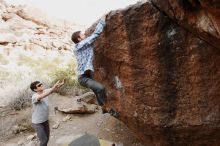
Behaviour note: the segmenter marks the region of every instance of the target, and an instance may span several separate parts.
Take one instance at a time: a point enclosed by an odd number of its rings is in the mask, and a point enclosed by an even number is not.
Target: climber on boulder
[[[104,28],[106,24],[105,21],[106,15],[104,15],[99,21],[94,32],[88,37],[86,38],[84,33],[80,31],[77,31],[72,34],[71,40],[76,44],[71,47],[76,57],[78,65],[77,66],[78,77],[78,81],[81,85],[90,89],[94,92],[97,98],[98,103],[102,108],[102,112],[105,113],[109,112],[110,114],[114,116],[118,116],[118,113],[116,112],[112,109],[107,109],[106,104],[106,93],[105,88],[102,84],[98,82],[93,79],[94,70],[93,63],[94,53],[92,44],[93,44],[95,40],[99,37]]]

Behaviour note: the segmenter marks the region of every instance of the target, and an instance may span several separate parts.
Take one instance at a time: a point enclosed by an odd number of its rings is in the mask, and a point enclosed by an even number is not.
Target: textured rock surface
[[[180,24],[170,18],[161,10],[153,4],[149,2],[142,2],[126,9],[115,11],[110,13],[107,19],[107,25],[104,32],[95,44],[95,77],[106,86],[108,93],[108,105],[113,107],[121,113],[119,119],[135,131],[140,138],[148,145],[159,145],[163,146],[168,145],[220,145],[220,82],[220,65],[219,34],[217,32],[206,32],[206,30],[199,27],[195,27],[196,24],[187,21],[189,17],[185,12],[174,10],[187,18],[182,20],[177,20]]]
[[[177,22],[182,26],[188,29],[189,31],[194,33],[199,37],[214,46],[220,49],[220,1],[218,0],[166,0],[151,0],[154,5],[166,14],[171,18]]]
[[[89,104],[83,101],[77,102],[77,98],[76,100],[70,99],[68,100],[67,100],[59,105],[58,106],[57,110],[67,114],[88,114],[95,113],[97,111],[98,107],[97,105],[93,104]]]

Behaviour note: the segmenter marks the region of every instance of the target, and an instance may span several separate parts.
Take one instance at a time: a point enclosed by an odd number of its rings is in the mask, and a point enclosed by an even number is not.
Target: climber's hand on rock
[[[108,16],[106,14],[101,17],[101,18],[104,22],[106,20],[106,16]]]

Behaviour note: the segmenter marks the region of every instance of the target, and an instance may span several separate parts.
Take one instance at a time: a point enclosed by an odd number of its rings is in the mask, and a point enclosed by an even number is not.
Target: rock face
[[[167,1],[161,0],[151,0],[153,5],[155,6],[159,9],[164,12],[171,18],[176,21],[180,25],[184,27],[195,34],[200,38],[206,41],[212,45],[218,48],[220,48],[220,41],[219,43],[220,35],[220,1],[218,0],[211,0],[213,1],[205,0],[165,0]]]
[[[95,94],[91,92],[90,92],[83,94],[84,95],[74,97],[74,99],[71,99],[67,100],[56,107],[56,110],[60,111],[67,114],[91,114],[96,112],[98,108],[99,107],[95,104],[94,103]]]
[[[166,146],[171,145],[220,145],[220,79],[220,65],[219,30],[219,18],[215,12],[220,11],[219,7],[216,7],[205,1],[202,2],[198,8],[196,4],[200,1],[189,1],[188,5],[197,11],[193,12],[182,9],[180,1],[169,1],[171,5],[165,5],[168,1],[153,0],[153,2],[141,2],[125,9],[112,12],[108,15],[106,28],[101,36],[95,43],[95,78],[105,85],[108,93],[108,105],[116,109],[120,114],[119,119],[127,125],[148,145]],[[204,20],[201,26],[197,24],[199,19]],[[208,19],[206,13],[216,18],[214,19]],[[211,1],[214,3],[219,4],[217,1]],[[176,17],[172,16],[173,11]],[[177,8],[171,11],[173,7]],[[87,31],[93,30],[93,27]],[[202,14],[196,13],[201,11]],[[215,31],[209,31],[211,29]]]

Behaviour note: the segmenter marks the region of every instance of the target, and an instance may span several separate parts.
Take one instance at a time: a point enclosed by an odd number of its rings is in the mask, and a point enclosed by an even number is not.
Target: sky
[[[87,27],[89,26],[104,14],[112,10],[123,8],[131,4],[135,4],[135,3],[140,0],[5,0],[9,3],[14,4],[24,4],[33,6],[39,8],[48,14],[48,15],[52,17],[65,19],[76,23],[81,24]]]

